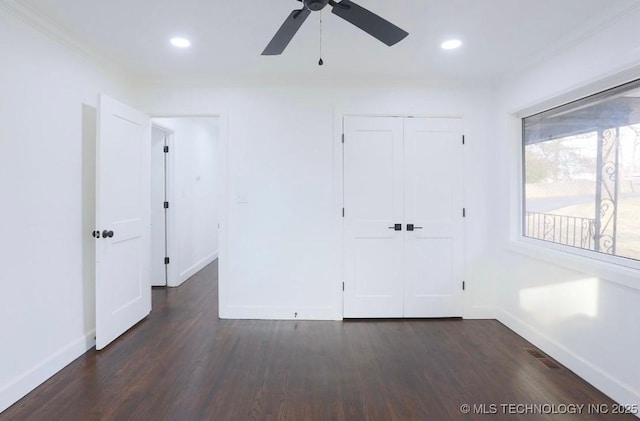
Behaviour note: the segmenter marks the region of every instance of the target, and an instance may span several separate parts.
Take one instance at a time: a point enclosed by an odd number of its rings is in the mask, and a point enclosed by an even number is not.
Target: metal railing
[[[595,219],[533,212],[526,212],[524,236],[590,250],[596,250],[595,227]]]

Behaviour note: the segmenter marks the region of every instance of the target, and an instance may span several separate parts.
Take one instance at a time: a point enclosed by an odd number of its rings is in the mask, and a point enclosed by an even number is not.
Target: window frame
[[[599,81],[595,83],[510,114],[507,135],[510,139],[511,150],[509,154],[511,158],[510,171],[514,176],[510,178],[510,223],[507,250],[558,266],[577,271],[636,290],[640,291],[640,260],[602,253],[525,236],[526,183],[524,119],[539,113],[566,105],[593,96],[599,95],[606,91],[640,79],[637,73],[630,78],[619,80]]]

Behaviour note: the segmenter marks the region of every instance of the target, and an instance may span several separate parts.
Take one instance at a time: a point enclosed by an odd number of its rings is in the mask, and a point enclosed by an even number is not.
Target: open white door
[[[150,120],[147,115],[101,94],[98,103],[96,222],[96,293],[96,347],[99,351],[149,314],[151,310],[150,261]]]

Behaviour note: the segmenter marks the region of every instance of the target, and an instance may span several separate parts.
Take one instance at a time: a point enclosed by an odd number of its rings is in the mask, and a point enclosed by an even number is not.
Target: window
[[[523,236],[531,238],[640,261],[640,80],[591,96],[523,119],[523,144],[524,195]]]

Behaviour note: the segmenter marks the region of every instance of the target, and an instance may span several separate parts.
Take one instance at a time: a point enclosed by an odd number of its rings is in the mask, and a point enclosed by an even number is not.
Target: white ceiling
[[[282,56],[262,57],[261,52],[289,13],[301,4],[294,0],[247,1],[229,0],[23,0],[22,3],[85,46],[136,75],[145,79],[182,81],[191,80],[267,79],[280,81],[313,78],[335,79],[400,78],[428,82],[434,79],[495,82],[581,39],[639,5],[637,0],[355,0],[360,4],[408,31],[410,36],[392,48],[388,47],[331,13],[328,6],[323,12],[323,68],[317,65],[319,53],[319,13],[312,14]],[[168,44],[168,38],[178,35],[186,36],[194,43],[190,49],[178,50]],[[441,42],[452,37],[462,38],[464,45],[459,51],[442,51],[439,46]]]

